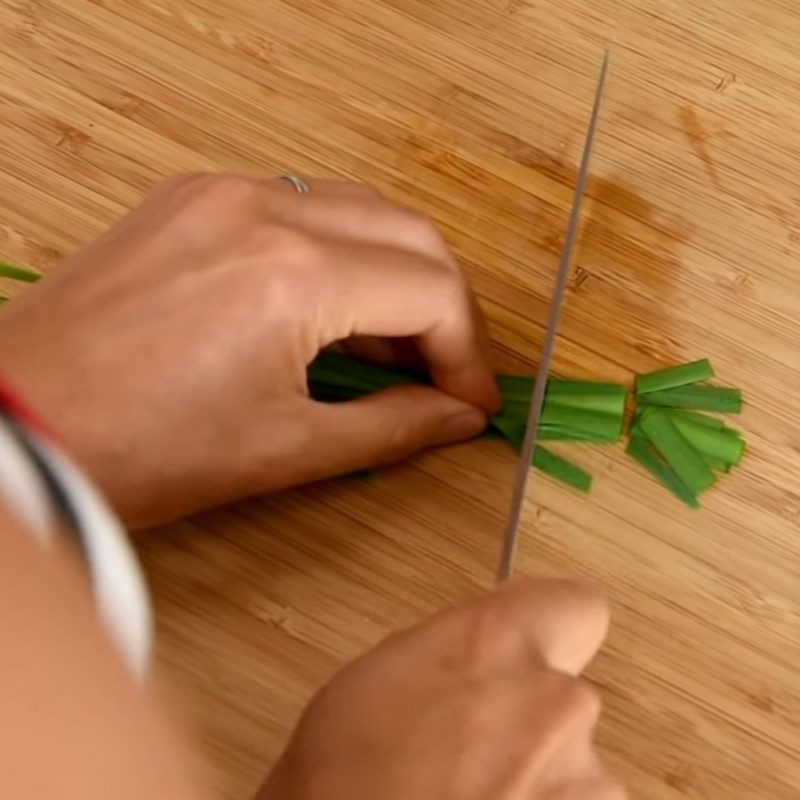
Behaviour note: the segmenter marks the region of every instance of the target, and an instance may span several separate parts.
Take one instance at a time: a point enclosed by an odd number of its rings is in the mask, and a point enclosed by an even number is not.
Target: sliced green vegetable
[[[706,464],[712,469],[715,469],[727,473],[736,465],[703,452],[700,452],[701,457]]]
[[[557,426],[541,426],[538,437],[540,441],[568,441],[603,444],[618,442],[619,436],[615,436],[611,438],[601,433],[589,431],[585,431]]]
[[[640,395],[686,385],[714,377],[714,373],[708,358],[697,361],[652,372],[638,376],[636,380],[636,393]]]
[[[536,446],[532,462],[534,467],[547,474],[584,492],[589,492],[593,477],[586,471],[569,461],[541,446]]]
[[[643,416],[639,424],[643,432],[691,493],[697,495],[714,484],[715,478],[709,467],[674,424],[668,414],[661,409],[650,414]]]
[[[4,277],[31,283],[41,280],[42,274],[34,270],[9,263],[0,261],[0,277]]]
[[[709,456],[712,460],[721,462],[725,465],[738,465],[741,461],[744,451],[744,442],[732,429],[726,428],[717,429],[685,418],[679,414],[664,412],[669,414],[675,426],[691,445],[698,452],[704,457]]]
[[[524,437],[526,423],[524,419],[514,418],[504,415],[499,415],[492,418],[492,426],[497,430],[517,449],[521,447]]]
[[[685,409],[700,409],[725,413],[740,413],[742,406],[742,394],[740,389],[725,387],[699,386],[686,386],[662,391],[657,391],[637,396],[637,401],[643,405],[662,407],[675,407]]]
[[[542,428],[561,429],[584,433],[597,441],[616,442],[620,437],[624,418],[622,414],[614,414],[602,412],[595,412],[585,409],[566,406],[552,405],[546,401],[541,417]]]
[[[312,396],[316,399],[324,401],[346,400],[396,385],[423,382],[423,378],[415,375],[409,371],[398,368],[390,368],[331,351],[321,352],[308,369],[308,382]]]
[[[553,452],[541,446],[536,446],[531,464],[541,471],[551,476],[585,492],[589,491],[592,479],[589,473]],[[500,417],[493,420],[495,426],[515,448],[519,450],[524,438],[525,421],[520,425],[513,420],[504,417]]]
[[[673,413],[696,423],[719,429],[725,427],[724,420],[704,414],[691,411],[684,409],[675,409]]]
[[[622,385],[581,381],[570,381],[558,379],[550,379],[547,384],[546,395],[546,404],[579,408],[612,414],[624,413],[627,391]],[[497,379],[506,404],[518,404],[528,409],[535,382],[532,378],[503,375]]]
[[[9,301],[10,298],[8,296],[0,294],[0,305],[1,305]]]
[[[701,507],[696,495],[691,492],[681,480],[675,472],[663,459],[642,435],[633,435],[628,444],[627,453],[645,468],[661,483],[689,507],[696,509]]]

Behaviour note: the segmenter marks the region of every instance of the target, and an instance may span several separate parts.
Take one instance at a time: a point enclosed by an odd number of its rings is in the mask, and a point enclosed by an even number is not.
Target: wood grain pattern
[[[614,57],[597,144],[584,228],[554,364],[559,375],[629,381],[634,372],[708,355],[726,382],[743,387],[749,402],[741,421],[750,445],[745,465],[709,494],[702,514],[685,510],[645,477],[619,448],[569,448],[597,476],[594,494],[585,499],[542,479],[524,524],[519,568],[529,574],[584,573],[606,586],[615,608],[611,640],[591,672],[607,703],[600,735],[604,751],[639,799],[794,797],[799,796],[800,426],[800,206],[798,142],[800,138],[800,11],[789,0],[662,0],[381,0],[5,0],[0,7],[0,256],[46,269],[134,205],[149,185],[174,171],[220,169],[359,177],[430,213],[441,226],[482,296],[502,369],[530,371],[541,336],[601,50],[612,37]],[[226,799],[246,796],[275,755],[308,696],[336,667],[394,628],[490,584],[507,504],[514,457],[498,443],[482,442],[431,454],[365,482],[343,481],[240,505],[140,537],[158,611],[160,663],[207,755],[213,779]]]

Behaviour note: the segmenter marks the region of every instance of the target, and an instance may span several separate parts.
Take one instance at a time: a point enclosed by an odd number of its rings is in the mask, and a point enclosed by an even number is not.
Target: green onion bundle
[[[539,433],[539,441],[617,442],[621,437],[624,421],[627,392],[624,387],[612,384],[552,379],[548,381]],[[315,399],[328,402],[346,401],[388,387],[424,381],[420,376],[405,370],[377,365],[334,352],[323,352],[308,370],[309,390]],[[498,379],[504,403],[502,411],[491,418],[489,434],[501,437],[518,449],[522,446],[534,384],[533,378],[504,375]],[[544,447],[537,446],[532,461],[534,467],[582,491],[588,491],[591,485],[591,475],[583,469]]]
[[[708,359],[639,376],[636,382],[637,411],[631,429],[627,452],[659,481],[688,506],[698,508],[700,495],[716,483],[717,477],[714,471],[727,473],[741,462],[745,448],[741,434],[718,418],[696,411],[700,410],[739,414],[742,407],[742,395],[739,389],[706,385],[702,382],[715,376]]]

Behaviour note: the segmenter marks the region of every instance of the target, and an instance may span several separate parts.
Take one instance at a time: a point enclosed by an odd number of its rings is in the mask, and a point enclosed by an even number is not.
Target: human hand
[[[435,228],[422,215],[391,204],[370,187],[349,182],[317,181],[301,196],[284,180],[260,182],[236,175],[206,175],[177,178],[156,188],[136,210],[1,311],[0,318],[0,362],[5,377],[41,415],[131,525],[153,524],[219,503],[396,460],[427,447],[477,436],[500,402],[490,366],[482,320],[466,282]],[[428,367],[436,388],[418,386],[397,388],[349,403],[326,405],[308,399],[305,369],[322,347],[357,336],[411,340]],[[379,342],[360,339],[360,346],[374,353]]]
[[[597,697],[578,677],[603,642],[607,626],[607,607],[591,590],[571,582],[526,580],[508,584],[498,591],[441,614],[426,624],[395,635],[341,672],[310,704],[284,754],[256,800],[553,800],[623,800],[624,792],[602,767],[592,740],[600,706]]]

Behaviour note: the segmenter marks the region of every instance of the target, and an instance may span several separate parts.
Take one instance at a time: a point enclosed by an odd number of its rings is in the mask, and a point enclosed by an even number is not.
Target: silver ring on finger
[[[310,192],[310,186],[306,180],[293,174],[283,174],[280,178],[289,182],[298,194],[306,194]]]

